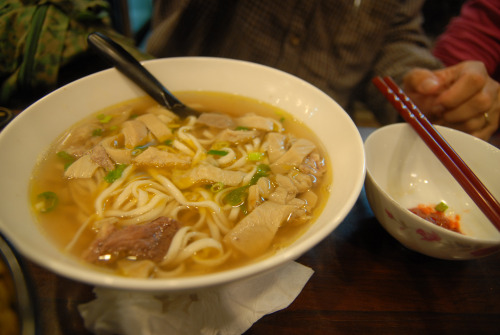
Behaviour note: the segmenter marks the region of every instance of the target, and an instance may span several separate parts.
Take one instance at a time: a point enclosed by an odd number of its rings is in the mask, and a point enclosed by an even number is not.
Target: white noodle
[[[216,161],[221,165],[226,165],[231,163],[231,162],[236,160],[236,153],[230,148],[223,148],[224,152],[225,151],[229,153],[224,156],[222,156]]]
[[[161,204],[150,211],[149,211],[141,215],[128,219],[124,219],[120,220],[120,224],[125,226],[130,225],[135,225],[147,222],[150,222],[162,215],[164,205],[163,203],[159,203]]]
[[[207,207],[211,208],[215,212],[220,212],[220,208],[215,202],[211,201],[190,202],[186,200],[182,193],[169,179],[164,176],[160,175],[159,173],[155,172],[152,176],[164,185],[169,191],[170,195],[172,195],[177,201],[183,205],[190,206],[203,207]]]
[[[252,178],[256,172],[257,170],[257,166],[254,166],[249,173],[247,173],[243,179],[243,183],[244,185],[249,184]]]
[[[93,218],[91,215],[79,228],[75,234],[70,242],[66,245],[65,250],[66,251],[68,251],[72,249],[79,239],[83,232],[89,224],[93,219]]]
[[[103,210],[104,206],[104,199],[105,199],[123,183],[130,173],[134,170],[134,166],[130,165],[122,172],[122,176],[115,181],[98,196],[95,201],[95,206],[97,214],[101,217],[102,217]]]
[[[223,216],[213,215],[212,218],[214,223],[224,235],[229,232],[230,229],[231,228],[226,225],[227,222],[221,222],[224,220],[220,220],[224,218],[225,220],[225,216]],[[218,239],[220,239],[219,237]]]
[[[209,266],[211,267],[220,265],[227,261],[232,254],[230,250],[224,254],[221,254],[220,257],[207,259],[198,257],[195,255],[191,258],[197,263],[205,266]]]
[[[167,198],[161,195],[155,195],[148,203],[144,205],[129,211],[125,211],[117,209],[111,209],[104,212],[104,216],[107,217],[115,216],[120,217],[133,217],[144,214],[146,212],[151,210],[155,207],[162,201],[166,202]]]
[[[237,218],[239,214],[240,210],[240,208],[236,207],[232,207],[232,208],[228,217],[229,217],[230,220],[234,222]]]
[[[238,147],[239,152],[241,153],[241,157],[234,163],[227,168],[231,170],[235,170],[238,168],[245,166],[247,162],[247,152],[243,150],[243,148]]]
[[[207,217],[207,219],[206,221],[210,232],[210,236],[214,239],[216,240],[220,240],[221,238],[221,233],[217,226],[211,218],[212,217]]]
[[[194,156],[195,153],[188,147],[183,143],[177,140],[174,140],[172,144],[172,146],[180,151],[185,154],[190,156]]]

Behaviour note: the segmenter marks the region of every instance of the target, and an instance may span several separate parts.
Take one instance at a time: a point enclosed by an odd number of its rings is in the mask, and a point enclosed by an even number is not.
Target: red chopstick
[[[412,126],[417,133],[458,182],[466,192],[496,228],[500,231],[500,204],[474,173],[428,120],[425,116],[397,85],[390,77],[376,77],[372,81],[404,119],[408,123]]]

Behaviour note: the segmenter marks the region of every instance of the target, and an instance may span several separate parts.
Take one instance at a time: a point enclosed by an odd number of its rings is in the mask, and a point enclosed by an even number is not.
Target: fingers
[[[488,82],[489,76],[483,63],[474,61],[468,61],[440,70],[435,71],[434,73],[439,79],[443,86],[443,90],[441,91],[437,100],[437,103],[441,104],[446,110],[454,109],[468,101],[477,94],[481,92]]]
[[[405,92],[411,92],[417,94],[428,95],[438,94],[442,86],[439,77],[434,74],[431,70],[419,68],[416,68],[409,71],[405,76],[403,80],[403,84]]]
[[[431,121],[435,120],[444,110],[439,104],[436,99],[437,99],[444,86],[439,82],[439,78],[434,75],[432,71],[425,69],[417,68],[408,72],[403,79],[403,89],[410,98]]]
[[[488,112],[495,114],[498,112],[490,110],[498,106],[499,84],[490,78],[483,87],[478,91],[471,95],[466,93],[462,94],[467,98],[456,98],[459,102],[442,103],[446,107],[446,111],[442,116],[445,122],[450,123],[461,123],[473,118],[480,117],[485,113]]]
[[[432,123],[448,126],[474,135],[483,139],[489,139],[499,126],[500,112],[500,85],[489,76],[483,63],[474,61],[467,61],[447,68],[435,71],[416,69],[408,73],[404,80],[404,89],[411,98]]]
[[[483,127],[477,130],[470,132],[469,133],[475,136],[484,140],[488,141],[498,128],[498,113],[497,116],[495,120],[491,120],[491,118],[489,122],[487,122],[483,114]]]

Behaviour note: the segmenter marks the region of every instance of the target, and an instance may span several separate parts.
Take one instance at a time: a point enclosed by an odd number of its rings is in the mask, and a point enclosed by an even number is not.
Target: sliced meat
[[[229,115],[217,113],[202,113],[198,118],[196,122],[207,126],[216,128],[221,129],[225,129],[234,128],[235,124],[234,121]]]
[[[270,246],[275,235],[278,229],[282,224],[291,214],[295,210],[294,206],[275,203],[270,201],[266,201],[257,207],[245,217],[224,237],[224,241],[233,247],[249,257],[256,256],[264,252]]]
[[[60,151],[65,151],[69,154],[78,157],[80,157],[84,155],[102,139],[100,136],[94,136],[92,135],[94,131],[99,129],[101,130],[104,128],[96,121],[78,126],[71,130],[64,138],[57,150]]]
[[[172,137],[172,131],[168,128],[166,124],[161,121],[159,117],[153,114],[144,114],[137,117],[136,120],[143,122],[144,124],[149,130],[158,140],[160,143]]]
[[[293,168],[297,168],[304,160],[306,156],[310,154],[316,147],[314,143],[306,139],[300,139],[293,143],[289,150],[276,161],[270,165],[271,170],[275,173],[286,173]]]
[[[315,208],[318,201],[318,196],[312,191],[308,190],[299,196],[300,199],[305,201],[305,207],[308,212],[310,212]]]
[[[140,121],[136,120],[130,120],[123,123],[122,132],[124,136],[124,143],[126,148],[131,149],[137,146],[144,144],[147,134],[148,136],[148,131],[144,123]]]
[[[100,143],[107,153],[111,160],[118,164],[127,164],[127,165],[131,163],[132,157],[131,150],[127,149],[121,149],[117,147],[119,147],[119,143],[123,143],[123,135],[120,135],[111,137],[105,139]]]
[[[147,113],[150,113],[156,115],[163,123],[167,124],[179,118],[176,114],[162,106],[158,105],[148,108]]]
[[[286,204],[292,199],[294,199],[295,195],[288,192],[286,188],[280,186],[279,185],[269,197],[269,200],[278,203],[282,204]]]
[[[316,177],[321,177],[327,171],[326,164],[325,160],[318,152],[314,151],[308,156],[307,156],[303,163],[299,166],[299,170],[304,173],[312,175]]]
[[[257,184],[260,196],[261,196],[265,199],[266,199],[271,195],[274,190],[275,187],[267,177],[262,177],[258,179]]]
[[[238,127],[239,126],[244,127],[252,129],[258,129],[268,131],[273,131],[275,127],[275,120],[266,117],[260,116],[253,114],[248,114],[244,116],[239,117],[235,120]]]
[[[289,202],[290,200],[294,199],[297,193],[297,188],[290,177],[284,175],[278,174],[276,177],[276,182],[277,186],[274,192],[270,195],[269,199],[273,201],[278,203],[285,204]]]
[[[132,159],[131,150],[113,148],[111,147],[105,147],[105,149],[108,155],[115,163],[120,164],[127,164],[127,165],[131,163]]]
[[[268,157],[270,162],[272,163],[279,159],[282,155],[286,153],[285,144],[286,139],[286,135],[276,132],[272,132],[267,135],[266,140],[268,145],[267,150]]]
[[[279,187],[283,187],[287,192],[295,197],[295,194],[297,194],[298,190],[292,179],[288,176],[287,175],[277,174],[275,180],[278,186]]]
[[[191,157],[183,154],[177,154],[171,153],[167,151],[161,150],[155,147],[148,147],[145,151],[140,154],[133,159],[134,163],[138,165],[153,166],[157,167],[174,166],[180,166],[189,165],[191,162]]]
[[[66,170],[64,174],[65,177],[70,179],[75,178],[91,178],[95,172],[100,166],[92,160],[90,154],[81,157],[69,166]]]
[[[174,182],[179,188],[183,189],[191,186],[195,184],[219,182],[227,186],[239,186],[246,174],[244,172],[238,171],[224,170],[209,164],[200,164],[191,169],[188,170],[181,174],[176,174]]]
[[[217,136],[217,141],[226,141],[232,143],[240,144],[241,143],[245,143],[250,141],[258,135],[258,132],[254,130],[235,130],[227,129],[223,131]]]
[[[259,187],[256,185],[251,185],[248,189],[248,195],[246,203],[247,203],[247,207],[248,211],[252,211],[262,202],[262,198],[259,193]]]
[[[299,173],[290,174],[288,175],[289,177],[292,181],[297,189],[297,192],[300,193],[304,192],[310,189],[313,185],[315,181],[315,178],[311,175],[299,172]]]
[[[90,156],[93,162],[94,162],[105,169],[105,170],[110,171],[114,169],[115,165],[102,145],[98,144],[91,150]]]
[[[113,110],[113,114],[107,114],[112,116],[112,117],[109,121],[109,123],[107,123],[108,127],[113,126],[118,126],[129,119],[133,111],[133,108],[129,105],[125,105]]]
[[[120,259],[127,258],[131,258],[139,260],[148,259],[156,262],[161,261],[167,251],[176,232],[181,228],[181,224],[177,221],[173,219],[165,217],[161,217],[149,223],[127,227],[119,229],[112,225],[103,226],[96,238],[83,256],[86,261],[93,263],[104,262],[109,263],[113,263]]]

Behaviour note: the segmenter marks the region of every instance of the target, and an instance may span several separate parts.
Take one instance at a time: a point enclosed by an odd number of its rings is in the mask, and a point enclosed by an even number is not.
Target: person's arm
[[[421,68],[413,70],[407,74],[404,85],[407,92],[416,103],[433,122],[449,126],[469,133],[486,140],[499,128],[500,110],[499,100],[500,86],[497,81],[500,76],[500,26],[500,1],[482,0],[470,0],[463,5],[460,15],[452,20],[448,25],[446,30],[437,40],[434,51],[434,55],[443,61],[447,68],[432,72]]]
[[[500,62],[500,19],[500,1],[482,0],[470,0],[463,4],[460,15],[451,20],[446,29],[438,38],[435,43],[433,52],[436,57],[443,61],[444,64],[448,66],[454,65],[467,60],[477,60],[484,63],[489,74],[496,79],[500,78],[499,68]]]

